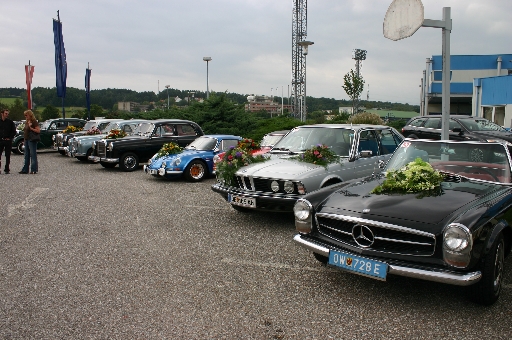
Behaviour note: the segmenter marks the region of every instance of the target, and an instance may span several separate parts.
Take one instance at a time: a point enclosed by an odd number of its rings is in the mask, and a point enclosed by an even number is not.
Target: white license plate
[[[158,174],[158,170],[154,169],[148,169],[148,173],[152,175],[156,175]]]
[[[332,250],[329,253],[329,264],[342,268],[346,270],[381,280],[385,280],[387,275],[388,267],[386,263],[369,259],[362,257]]]
[[[228,194],[228,202],[234,205],[236,205],[251,208],[256,208],[256,199]]]

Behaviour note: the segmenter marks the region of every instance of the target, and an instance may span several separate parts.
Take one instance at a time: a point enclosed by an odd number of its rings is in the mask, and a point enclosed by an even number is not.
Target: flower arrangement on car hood
[[[166,156],[174,154],[178,154],[182,152],[184,150],[179,145],[173,142],[171,142],[163,145],[156,155],[155,159]]]
[[[443,179],[443,175],[434,169],[433,169],[431,165],[420,158],[416,158],[415,160],[409,163],[404,167],[398,170],[391,170],[386,173],[386,179],[378,186],[371,191],[371,193],[381,194],[382,193],[415,193],[433,190],[439,187]]]
[[[123,131],[119,129],[111,129],[109,133],[105,138],[108,139],[115,139],[122,138],[128,135]]]
[[[97,127],[93,127],[88,130],[87,129],[86,135],[93,135],[100,134],[102,133],[100,129]]]
[[[230,147],[225,153],[223,157],[216,165],[216,169],[217,178],[225,184],[229,186],[234,185],[234,175],[242,166],[246,166],[253,163],[263,162],[267,160],[268,158],[261,155],[253,156],[252,152],[259,149],[259,145],[250,139],[242,139],[236,147]]]
[[[327,146],[323,144],[319,144],[304,151],[304,153],[292,158],[304,162],[306,162],[325,167],[327,170],[327,166],[332,163],[340,163],[340,157]]]
[[[66,133],[72,133],[84,130],[82,128],[71,125],[68,126],[61,132]]]

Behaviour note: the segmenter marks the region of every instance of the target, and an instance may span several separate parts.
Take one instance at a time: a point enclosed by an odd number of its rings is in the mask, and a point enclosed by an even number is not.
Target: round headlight
[[[293,193],[294,191],[294,186],[293,182],[289,181],[285,181],[284,186],[284,188],[285,192],[289,193]]]
[[[179,157],[175,159],[174,163],[177,167],[178,166],[181,164],[181,157],[180,159]]]
[[[300,220],[305,220],[309,218],[311,213],[311,205],[308,201],[300,199],[295,203],[293,210],[295,217]]]
[[[447,227],[443,234],[445,247],[452,251],[461,251],[467,248],[471,241],[470,236],[468,233],[467,228],[454,224]]]
[[[274,181],[271,182],[271,188],[273,192],[278,192],[279,190],[279,184],[278,182],[274,180]]]

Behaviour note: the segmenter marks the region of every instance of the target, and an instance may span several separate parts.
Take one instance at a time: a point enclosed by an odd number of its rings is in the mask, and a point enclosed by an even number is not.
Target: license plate
[[[329,253],[329,264],[335,266],[342,268],[346,270],[381,280],[385,280],[387,275],[388,267],[386,263],[378,261],[371,260],[366,258],[331,250]]]
[[[148,169],[148,174],[155,175],[159,174],[158,173],[158,170],[154,169]]]
[[[254,198],[250,198],[228,194],[228,202],[234,205],[236,205],[251,208],[256,208],[256,201]]]

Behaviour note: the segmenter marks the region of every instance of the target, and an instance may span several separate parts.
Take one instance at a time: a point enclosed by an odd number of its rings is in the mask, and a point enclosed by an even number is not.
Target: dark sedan
[[[461,115],[451,115],[449,123],[449,140],[456,140],[487,141],[491,140],[501,139],[512,142],[512,133],[504,128],[484,118]],[[402,134],[407,138],[430,139],[441,140],[441,116],[418,116],[410,119],[402,129]]]
[[[504,259],[510,252],[512,241],[512,196],[510,146],[503,142],[472,142],[405,140],[395,152],[381,174],[332,186],[312,193],[297,201],[294,208],[296,229],[299,233],[293,239],[314,253],[316,259],[337,268],[376,279],[385,280],[388,275],[398,275],[468,287],[468,297],[478,303],[489,305],[497,300],[503,285]],[[428,168],[437,176],[438,187],[418,192],[410,192],[409,187],[411,183],[406,181],[401,192],[384,193],[377,191],[388,180],[400,183],[411,161],[423,163],[423,171]],[[490,157],[486,160],[473,160],[470,155],[474,149],[480,149]],[[402,175],[394,177],[400,170]]]
[[[186,120],[172,119],[163,119],[140,124],[137,128],[133,135],[118,139],[104,139],[96,142],[96,149],[97,155],[88,158],[95,161],[97,159],[104,168],[113,168],[118,164],[122,171],[133,171],[139,168],[140,163],[144,163],[148,161],[161,149],[164,144],[172,142],[184,147],[192,142],[198,137],[204,135],[200,126],[194,122]]]

